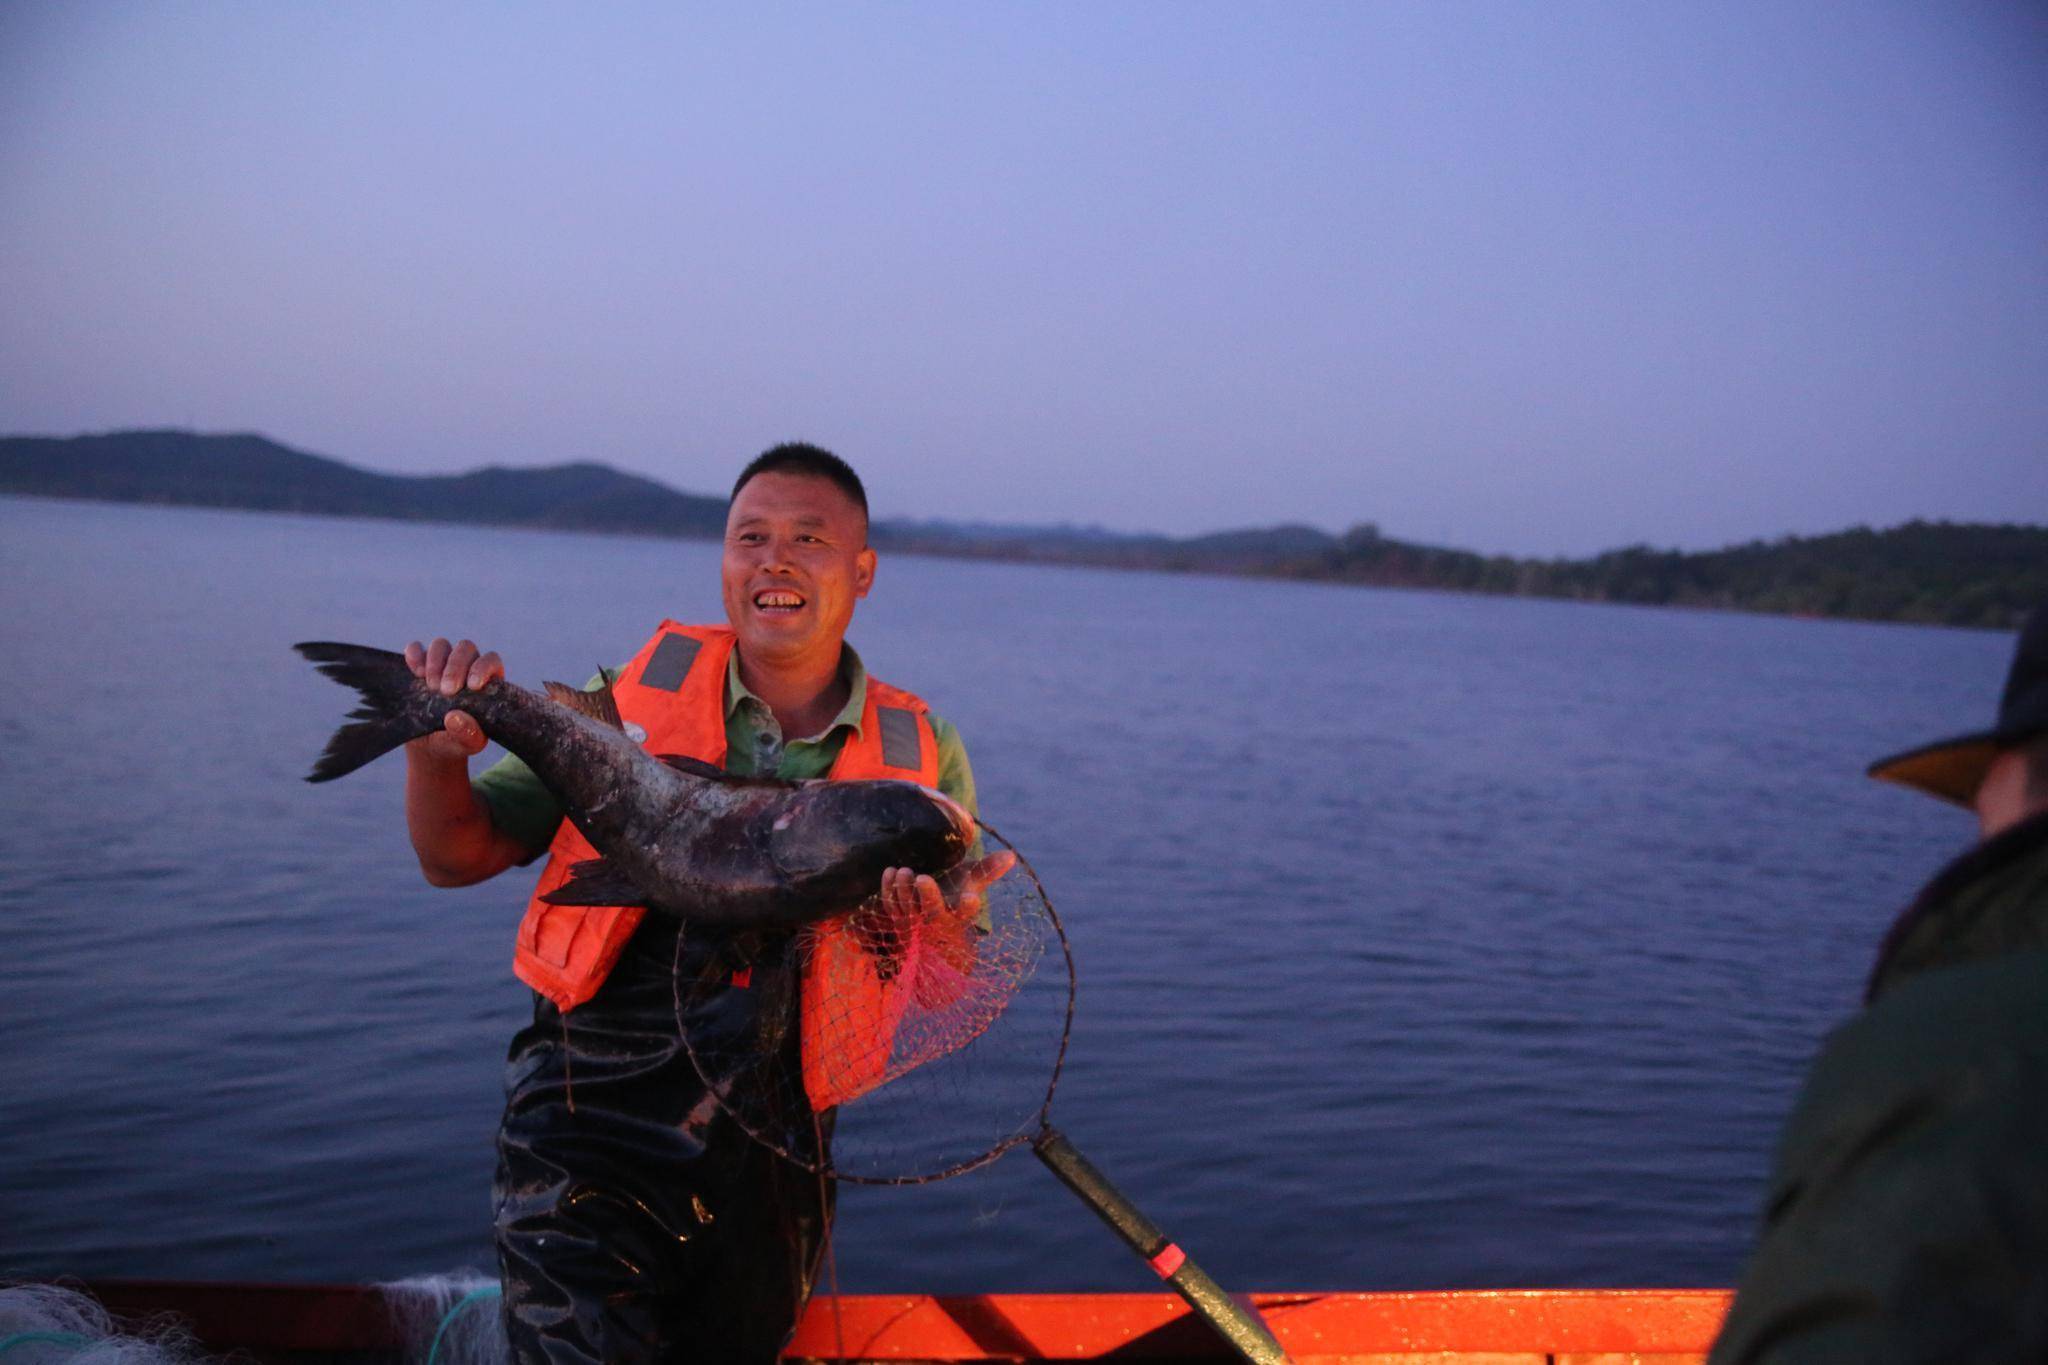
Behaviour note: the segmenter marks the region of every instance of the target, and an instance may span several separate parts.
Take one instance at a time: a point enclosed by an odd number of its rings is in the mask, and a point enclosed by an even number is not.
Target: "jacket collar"
[[[840,712],[815,736],[785,737],[792,740],[820,740],[843,725],[860,734],[866,703],[867,675],[862,661],[851,645],[842,643],[840,675],[849,685],[848,698]],[[745,699],[760,700],[741,680],[739,666],[739,651],[735,649],[729,654],[724,699],[724,714],[729,719]]]
[[[1999,900],[2002,888],[1994,884],[2005,880],[2021,866],[2038,858],[2048,861],[2048,812],[2037,813],[1967,850],[1936,874],[1892,925],[1879,950],[1865,992],[1866,1004],[1899,977],[1931,964],[1917,959],[1921,952],[1907,953],[1908,946],[1923,947],[1934,921],[1941,918],[1962,899],[1987,895]]]

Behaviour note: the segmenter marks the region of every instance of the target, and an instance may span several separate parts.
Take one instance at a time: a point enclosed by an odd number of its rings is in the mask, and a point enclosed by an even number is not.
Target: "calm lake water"
[[[1055,1117],[1080,1146],[1228,1286],[1245,1289],[1728,1284],[1739,1270],[1777,1123],[1820,1035],[1852,1008],[1877,939],[1900,903],[1972,834],[1967,817],[1862,779],[1869,758],[1988,718],[2011,643],[1997,634],[889,557],[851,635],[872,669],[926,695],[967,737],[988,818],[1032,857],[1068,924],[1080,970],[1080,1011]],[[390,644],[442,632],[500,648],[516,681],[583,677],[630,654],[660,617],[718,618],[715,545],[0,498],[0,1096],[0,1273],[357,1280],[488,1265],[489,1186],[503,1051],[531,999],[508,971],[524,876],[451,893],[420,881],[402,829],[398,759],[326,788],[300,781],[347,702],[287,648],[308,637]],[[847,1192],[838,1265],[849,1290],[1146,1289],[1151,1277],[1026,1153],[963,1179],[910,1189]]]

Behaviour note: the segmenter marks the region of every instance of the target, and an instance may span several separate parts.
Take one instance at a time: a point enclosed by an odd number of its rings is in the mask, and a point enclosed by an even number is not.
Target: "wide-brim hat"
[[[2034,610],[2023,625],[1993,727],[1924,745],[1877,761],[1867,770],[1870,777],[1901,784],[1967,807],[1973,804],[1992,761],[2005,749],[2048,732],[2048,606]]]

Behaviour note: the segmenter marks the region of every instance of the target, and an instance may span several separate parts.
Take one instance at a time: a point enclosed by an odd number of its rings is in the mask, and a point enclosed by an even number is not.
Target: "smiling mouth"
[[[789,590],[777,589],[761,591],[755,594],[752,600],[756,611],[766,615],[781,615],[797,613],[805,606],[805,599],[800,595]]]

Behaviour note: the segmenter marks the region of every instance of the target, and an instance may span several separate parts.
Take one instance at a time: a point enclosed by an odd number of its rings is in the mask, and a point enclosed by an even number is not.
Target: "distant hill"
[[[456,476],[407,476],[376,473],[325,457],[301,452],[254,434],[210,435],[158,429],[65,438],[0,437],[0,492],[122,501],[664,535],[720,536],[724,528],[725,499],[680,493],[654,481],[589,462],[523,469],[493,466]]]
[[[1395,540],[1366,522],[1339,536],[1302,524],[1235,530],[1188,538],[1121,533],[1097,527],[1033,526],[897,519],[875,522],[873,540],[884,548],[963,557],[1276,577],[1382,586],[2005,628],[2048,599],[2048,527],[1913,521],[1889,530],[1857,529],[1690,553],[1635,545],[1586,559],[1519,559]],[[0,437],[0,493],[717,539],[724,531],[725,498],[685,493],[593,462],[520,469],[493,466],[456,476],[390,476],[292,449],[258,435],[204,435],[179,431],[134,431],[68,438]]]

